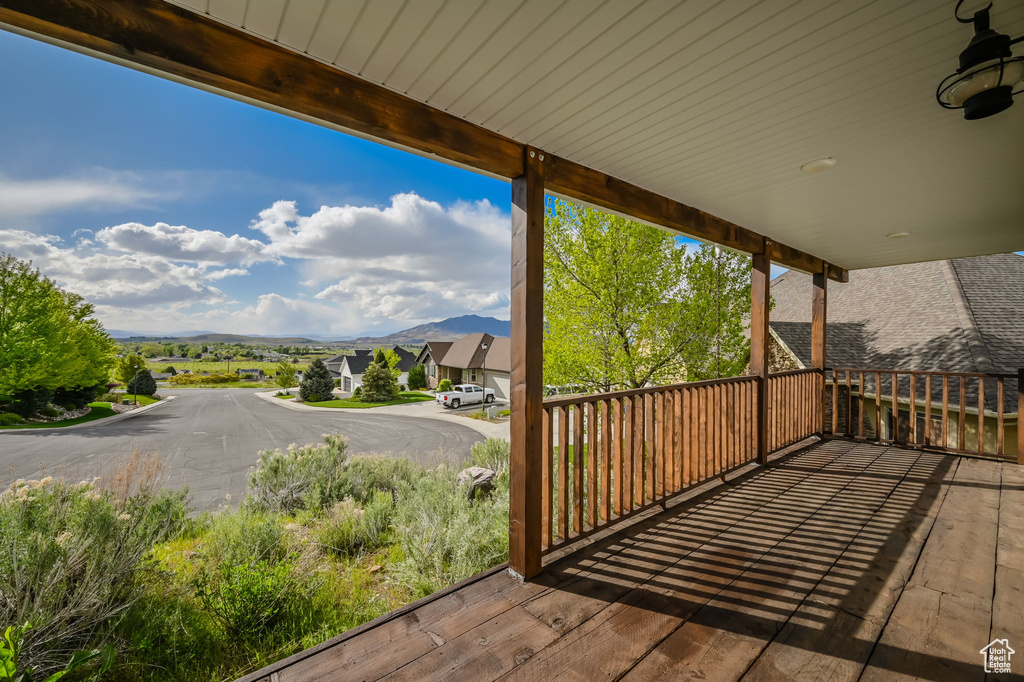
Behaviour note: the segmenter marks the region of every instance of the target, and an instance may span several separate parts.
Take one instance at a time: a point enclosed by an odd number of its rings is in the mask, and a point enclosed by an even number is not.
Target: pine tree
[[[363,375],[363,389],[359,399],[363,402],[385,402],[395,399],[398,393],[397,383],[385,360],[381,362],[376,360],[370,363]]]
[[[140,369],[129,383],[128,388],[128,392],[133,394],[151,396],[157,392],[157,384],[151,373],[148,369]]]
[[[334,386],[334,381],[330,371],[321,359],[316,358],[304,373],[303,378],[299,385],[299,401],[314,402],[331,399]]]

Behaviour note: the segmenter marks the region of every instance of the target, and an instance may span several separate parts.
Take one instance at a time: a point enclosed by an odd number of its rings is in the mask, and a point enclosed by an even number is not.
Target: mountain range
[[[421,343],[427,340],[450,341],[470,333],[486,333],[496,336],[510,336],[510,321],[474,315],[466,315],[420,325],[407,329],[380,336],[362,335],[328,342],[323,336],[301,335],[283,337],[221,333],[202,331],[150,333],[120,330],[107,330],[116,339],[137,342],[162,342],[206,344],[211,343],[234,343],[268,345],[330,344],[335,345],[405,345]]]

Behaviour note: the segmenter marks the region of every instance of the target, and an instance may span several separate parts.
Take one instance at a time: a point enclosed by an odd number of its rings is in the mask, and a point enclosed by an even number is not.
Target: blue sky
[[[0,91],[5,92],[0,148],[0,249],[31,260],[46,274],[96,304],[99,318],[110,329],[152,331],[206,330],[238,333],[344,335],[372,331],[385,333],[424,322],[470,313],[508,318],[509,184],[9,33],[0,31],[0,63],[10,66],[0,72]]]

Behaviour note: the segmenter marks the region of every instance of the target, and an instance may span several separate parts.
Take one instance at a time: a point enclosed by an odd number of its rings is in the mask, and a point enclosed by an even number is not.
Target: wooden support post
[[[512,181],[511,313],[510,526],[509,569],[523,579],[532,578],[541,572],[542,498],[541,484],[542,448],[544,435],[542,426],[543,396],[542,391],[544,198],[543,153],[527,147],[524,162],[525,173]]]
[[[1018,369],[1018,393],[1017,416],[1017,463],[1024,467],[1024,419],[1021,418],[1024,416],[1024,368]]]
[[[813,274],[812,311],[812,366],[818,373],[818,389],[816,399],[816,409],[817,417],[815,427],[820,435],[825,433],[826,405],[825,379],[826,357],[827,292],[827,272]],[[833,405],[833,411],[838,406]]]
[[[757,459],[760,464],[766,464],[768,452],[767,433],[768,399],[769,315],[770,283],[770,260],[766,253],[753,255],[752,284],[750,373],[758,377],[755,422]]]

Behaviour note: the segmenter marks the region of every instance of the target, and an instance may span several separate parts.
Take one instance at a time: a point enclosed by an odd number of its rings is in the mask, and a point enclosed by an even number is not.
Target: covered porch
[[[984,678],[980,649],[994,638],[1024,634],[1021,563],[1024,434],[1018,428],[1016,455],[1005,440],[1024,403],[1021,374],[954,376],[932,384],[944,367],[829,368],[827,362],[828,289],[853,269],[1021,250],[1022,104],[987,121],[965,121],[935,104],[932,90],[970,36],[952,20],[952,3],[761,3],[574,3],[477,3],[463,18],[454,3],[308,3],[183,0],[0,0],[0,24],[11,30],[287,114],[511,181],[511,486],[509,563],[253,674],[250,681],[354,679],[608,679]],[[568,198],[753,256],[750,376],[543,401],[545,193]],[[812,366],[804,371],[768,374],[771,265],[775,264],[813,276]],[[949,392],[966,380],[985,385],[974,393],[975,422],[993,419],[993,439],[948,423]],[[886,390],[899,420],[901,401],[910,409],[910,430],[869,428],[865,404],[880,412]],[[1022,10],[1003,2],[992,18],[1014,36],[1024,27]],[[941,440],[916,425],[916,410],[942,405]],[[829,175],[804,175],[805,162],[822,162]]]
[[[1024,580],[1019,559],[1024,551],[1024,469],[1013,464],[956,457],[892,446],[836,440],[801,445],[773,458],[767,467],[748,466],[698,489],[659,512],[548,564],[539,579],[522,583],[500,567],[247,677],[246,682],[291,682],[333,679],[677,680],[899,679],[986,680],[979,651],[990,641],[1024,632]]]

